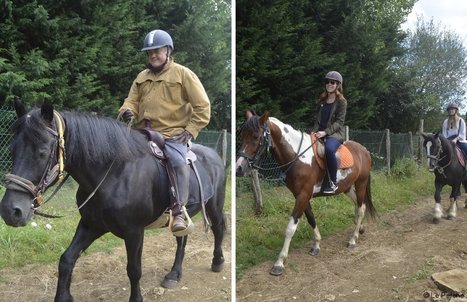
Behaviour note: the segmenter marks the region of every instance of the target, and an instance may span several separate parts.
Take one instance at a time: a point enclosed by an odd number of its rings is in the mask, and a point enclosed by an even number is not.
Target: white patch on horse
[[[279,120],[273,117],[270,117],[269,120],[277,126],[281,131],[282,135],[285,140],[291,147],[296,154],[302,154],[299,158],[300,161],[310,166],[314,155],[313,150],[311,147],[311,138],[309,134],[300,131],[295,129],[291,126],[283,123]],[[303,152],[306,150],[305,154]]]
[[[426,145],[426,152],[428,156],[432,155],[430,153],[430,149],[432,145],[432,142],[430,141],[428,141]],[[430,167],[430,158],[427,158],[427,166]]]

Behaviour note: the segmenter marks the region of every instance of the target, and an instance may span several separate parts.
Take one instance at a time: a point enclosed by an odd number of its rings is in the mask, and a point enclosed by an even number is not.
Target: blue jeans
[[[338,167],[337,165],[336,152],[339,147],[342,143],[340,141],[333,137],[326,137],[325,144],[325,151],[326,163],[330,179],[335,183],[336,183],[336,176]]]
[[[168,163],[172,168],[175,173],[175,183],[170,184],[174,186],[176,196],[170,199],[171,207],[173,216],[181,215],[181,207],[187,203],[189,195],[189,185],[190,169],[186,161],[186,157],[188,152],[188,148],[187,144],[181,144],[170,140],[166,140],[164,151],[164,153],[167,159]]]

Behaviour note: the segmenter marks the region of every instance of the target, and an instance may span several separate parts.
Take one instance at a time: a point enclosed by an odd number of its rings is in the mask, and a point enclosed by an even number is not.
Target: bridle
[[[260,127],[263,129],[263,133],[260,138],[259,145],[254,155],[250,156],[243,151],[239,152],[239,156],[247,159],[249,166],[254,169],[261,170],[265,170],[263,171],[269,170],[282,169],[280,168],[289,167],[283,172],[286,173],[291,168],[293,163],[296,161],[306,152],[312,147],[314,143],[313,143],[303,151],[300,153],[296,153],[295,157],[290,161],[284,164],[270,168],[264,168],[257,165],[262,155],[267,149],[268,153],[271,146],[272,146],[272,142],[271,131],[266,122]],[[303,142],[304,136],[302,131],[301,141],[300,139],[300,144],[297,150],[300,151]]]
[[[444,174],[444,169],[450,165],[452,161],[452,156],[449,160],[447,164],[443,165],[439,165],[439,163],[447,157],[447,154],[443,156],[440,155],[445,154],[445,153],[443,149],[442,143],[439,137],[436,138],[436,143],[439,144],[439,148],[435,156],[430,153],[427,154],[427,158],[433,160],[434,162],[434,167],[438,172],[446,177],[445,172]]]
[[[65,139],[64,141],[65,123],[63,117],[58,112],[54,110],[54,122],[56,130],[49,127],[45,129],[55,137],[54,145],[43,173],[41,179],[37,185],[29,180],[14,174],[5,174],[5,185],[7,189],[29,193],[33,196],[31,207],[35,210],[43,204],[43,194],[55,181],[64,179],[63,178],[65,155]]]
[[[239,152],[239,157],[243,157],[247,160],[250,167],[256,169],[260,169],[262,168],[256,165],[259,161],[262,155],[266,150],[269,151],[269,149],[272,145],[272,143],[271,132],[269,127],[266,123],[261,126],[263,130],[263,132],[259,140],[259,144],[253,156],[251,156],[246,153],[242,151]]]

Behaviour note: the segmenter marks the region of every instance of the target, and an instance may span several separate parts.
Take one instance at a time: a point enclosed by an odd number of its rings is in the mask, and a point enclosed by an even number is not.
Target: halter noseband
[[[7,189],[29,193],[33,196],[33,201],[32,208],[36,209],[42,205],[43,201],[43,194],[49,186],[57,180],[61,180],[63,178],[65,154],[65,142],[64,137],[65,125],[63,117],[56,111],[54,111],[54,118],[56,130],[49,127],[46,128],[55,138],[54,146],[48,160],[46,167],[39,183],[36,185],[27,179],[14,174],[5,174],[5,185]],[[53,163],[54,159],[57,162]]]

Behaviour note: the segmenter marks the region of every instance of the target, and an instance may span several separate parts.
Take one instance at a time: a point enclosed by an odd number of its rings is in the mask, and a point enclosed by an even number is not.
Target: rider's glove
[[[172,140],[178,143],[183,144],[187,144],[193,137],[189,131],[185,130],[183,132],[178,135],[173,137]]]

